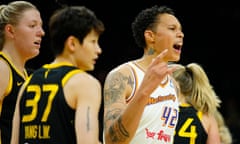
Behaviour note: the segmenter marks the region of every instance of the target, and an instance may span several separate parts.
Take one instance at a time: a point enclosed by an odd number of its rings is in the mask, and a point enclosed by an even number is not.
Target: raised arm
[[[156,88],[163,79],[164,78],[173,71],[173,68],[169,68],[167,63],[163,61],[167,51],[164,51],[157,57],[152,62],[148,68],[146,72],[143,80],[140,86],[135,93],[133,99],[128,103],[126,103],[126,99],[131,95],[133,89],[134,83],[134,78],[131,73],[129,68],[123,65],[115,69],[109,73],[105,81],[104,88],[104,138],[106,144],[112,144],[112,143],[116,144],[129,143],[135,134],[143,112],[146,104],[150,95]]]

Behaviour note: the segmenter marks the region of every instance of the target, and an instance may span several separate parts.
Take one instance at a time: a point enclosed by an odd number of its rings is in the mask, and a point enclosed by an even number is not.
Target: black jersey
[[[78,73],[82,71],[77,68],[70,65],[62,64],[47,64],[42,67],[34,72],[26,82],[26,86],[22,96],[20,100],[20,134],[19,136],[20,144],[76,144],[76,138],[74,126],[75,110],[69,107],[65,100],[63,89],[65,82],[74,74]]]
[[[9,66],[10,70],[10,77],[9,84],[6,91],[4,99],[2,103],[2,106],[0,106],[0,114],[1,112],[0,119],[0,126],[1,132],[0,143],[3,144],[10,144],[12,125],[12,121],[16,103],[19,90],[22,84],[24,83],[25,79],[8,58],[3,54],[5,53],[0,52],[0,59],[6,61],[6,62]],[[5,76],[1,74],[0,73],[0,78]],[[27,73],[24,74],[27,75]]]
[[[205,144],[208,136],[201,122],[202,115],[203,114],[192,107],[193,106],[187,105],[180,105],[179,113],[179,117],[177,125],[175,130],[174,143],[175,144]]]

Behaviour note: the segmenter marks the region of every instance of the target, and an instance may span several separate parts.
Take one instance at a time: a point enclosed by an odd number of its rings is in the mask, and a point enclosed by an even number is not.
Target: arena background
[[[96,65],[96,69],[91,73],[97,77],[103,84],[106,75],[109,70],[118,65],[129,60],[137,58],[142,55],[142,50],[136,46],[132,37],[131,27],[131,23],[138,12],[145,8],[152,6],[156,4],[161,5],[167,5],[171,7],[175,10],[177,16],[181,22],[185,36],[181,59],[179,63],[186,64],[193,62],[201,64],[207,73],[211,83],[213,85],[216,92],[223,101],[220,109],[233,135],[234,140],[234,144],[239,144],[240,132],[240,118],[239,85],[239,77],[238,73],[239,65],[239,60],[240,16],[240,7],[237,3],[237,1],[230,0],[226,1],[188,0],[138,0],[140,1],[108,0],[33,0],[28,0],[37,6],[41,13],[43,19],[46,35],[43,39],[40,55],[28,62],[26,66],[34,69],[38,68],[43,64],[51,62],[53,59],[49,46],[48,37],[48,29],[47,25],[49,17],[53,12],[55,10],[60,7],[59,3],[70,5],[84,5],[93,10],[98,17],[105,23],[106,30],[100,39],[100,44],[102,48],[103,52]],[[103,110],[101,106],[100,121],[100,134],[102,131],[102,114]],[[1,0],[0,4],[6,4],[12,0]]]

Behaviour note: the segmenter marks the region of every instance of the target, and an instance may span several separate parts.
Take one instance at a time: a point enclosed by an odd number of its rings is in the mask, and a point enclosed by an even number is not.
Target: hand
[[[166,49],[158,55],[151,63],[147,69],[145,73],[145,75],[141,84],[139,88],[139,91],[143,92],[144,94],[149,96],[159,85],[164,79],[168,75],[172,73],[175,69],[175,67],[170,67],[168,66],[168,62],[164,61],[164,57],[166,56],[168,50]]]

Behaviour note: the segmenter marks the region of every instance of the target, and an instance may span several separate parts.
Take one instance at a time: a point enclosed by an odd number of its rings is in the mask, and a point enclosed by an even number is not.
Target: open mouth
[[[178,44],[174,44],[173,48],[177,50],[181,50],[182,46],[183,45]]]

